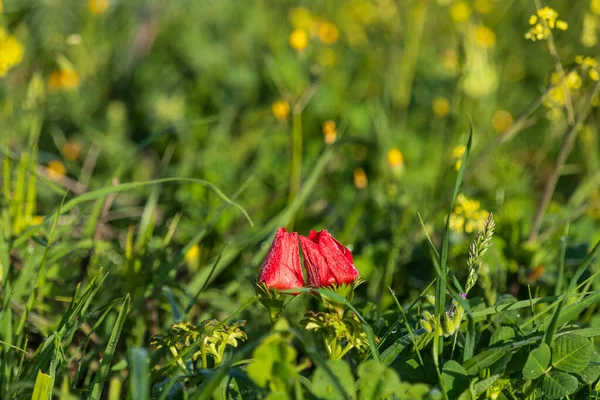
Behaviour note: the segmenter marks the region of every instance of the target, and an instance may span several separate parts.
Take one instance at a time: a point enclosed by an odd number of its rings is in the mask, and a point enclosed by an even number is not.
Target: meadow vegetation
[[[98,0],[0,0],[0,399],[451,399],[597,399],[600,395],[600,284],[597,254],[600,249],[600,83],[599,54],[600,0],[258,0],[254,1]]]

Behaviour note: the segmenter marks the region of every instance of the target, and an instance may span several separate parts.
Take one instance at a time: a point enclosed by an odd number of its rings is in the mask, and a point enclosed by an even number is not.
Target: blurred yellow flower
[[[281,100],[274,103],[273,103],[272,107],[272,111],[275,117],[280,121],[285,121],[287,118],[290,112],[290,106],[288,102],[283,100]]]
[[[513,121],[513,117],[508,111],[504,110],[497,110],[492,117],[492,126],[496,132],[501,133],[505,131],[512,125]]]
[[[49,177],[54,180],[58,180],[65,176],[66,172],[66,168],[64,164],[59,160],[53,160],[48,163],[47,169]]]
[[[69,69],[59,69],[52,71],[47,81],[49,89],[54,90],[59,90],[63,89],[67,90],[74,89],[78,87],[80,82],[79,76],[75,70]]]
[[[356,168],[353,173],[354,183],[355,187],[358,189],[364,189],[367,187],[368,181],[367,176],[365,172],[362,168]]]
[[[404,165],[404,159],[403,155],[400,150],[396,148],[393,148],[388,151],[387,156],[387,161],[390,166],[394,168],[395,167],[400,167]]]
[[[448,99],[444,97],[435,97],[432,103],[432,108],[434,112],[435,115],[439,117],[443,117],[447,115],[449,113],[450,109],[450,103]]]
[[[597,60],[592,57],[586,57],[579,55],[575,57],[576,63],[582,66],[583,71],[587,71],[588,77],[594,81],[598,81],[600,78],[600,76],[596,68],[597,66]]]
[[[591,12],[597,15],[600,15],[600,0],[591,0],[590,3],[590,8]]]
[[[485,222],[489,215],[488,211],[481,209],[479,201],[469,198],[461,193],[456,197],[456,205],[450,216],[449,222],[449,226],[452,231],[459,233],[465,232],[470,233],[483,229]]]
[[[493,5],[492,0],[475,0],[474,3],[474,10],[481,14],[488,14],[492,11],[493,7]]]
[[[583,26],[580,40],[585,47],[591,47],[595,46],[598,42],[597,32],[598,24],[598,17],[595,15],[589,13],[585,13],[583,20]]]
[[[558,19],[558,13],[553,9],[549,7],[545,7],[537,11],[537,15],[531,15],[529,19],[529,24],[533,25],[525,35],[525,38],[534,41],[547,39],[550,35],[552,29],[566,30],[568,28],[568,24],[564,21]]]
[[[110,5],[110,0],[88,0],[88,7],[90,12],[97,15],[104,14],[108,9]]]
[[[319,23],[319,31],[318,29],[319,38],[323,43],[329,45],[334,44],[337,42],[339,35],[339,31],[336,25],[330,22],[326,22]]]
[[[81,152],[82,148],[82,144],[79,142],[75,140],[67,140],[69,141],[65,142],[62,148],[62,152],[66,160],[71,161],[72,161],[76,160],[79,156]]]
[[[38,225],[42,223],[44,219],[44,216],[33,216],[31,221],[31,225]]]
[[[467,2],[463,1],[459,1],[451,4],[450,10],[451,18],[456,22],[463,22],[468,20],[471,14],[471,8]]]
[[[189,263],[197,261],[199,257],[200,253],[200,246],[197,244],[195,244],[186,252],[184,256],[184,260]]]
[[[494,32],[489,28],[483,25],[479,25],[475,30],[475,39],[476,43],[484,47],[489,48],[493,47],[496,42],[496,36]]]
[[[466,150],[466,146],[464,145],[460,145],[455,147],[452,151],[452,156],[455,161],[454,168],[457,172],[459,170],[462,164],[462,158]]]
[[[309,9],[305,7],[295,7],[290,11],[289,16],[290,23],[296,28],[307,30],[309,30],[314,23],[314,17]]]
[[[4,28],[0,27],[0,77],[6,76],[7,72],[22,61],[24,52],[23,47],[17,38],[7,33]]]
[[[307,47],[308,43],[308,35],[306,30],[298,28],[291,32],[289,39],[290,46],[295,50],[299,52],[303,51]]]
[[[330,120],[326,121],[325,121],[323,125],[322,130],[324,136],[324,140],[326,144],[331,144],[335,142],[337,137],[337,133],[336,124],[334,121]]]
[[[555,72],[551,74],[550,79],[550,83],[555,86],[550,90],[548,95],[551,102],[546,105],[553,106],[555,104],[564,105],[567,97],[564,86],[561,82],[559,74]],[[582,79],[576,71],[571,71],[566,77],[564,81],[567,87],[571,91],[575,91],[579,90],[582,86]]]

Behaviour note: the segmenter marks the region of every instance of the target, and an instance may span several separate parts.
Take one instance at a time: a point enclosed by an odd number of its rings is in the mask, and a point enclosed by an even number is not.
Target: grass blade
[[[553,337],[557,329],[561,312],[566,302],[566,300],[571,294],[575,288],[579,279],[595,258],[600,248],[600,242],[598,242],[580,265],[574,275],[571,279],[566,293],[556,310],[549,325],[544,337],[544,341],[548,346],[552,346]]]
[[[52,397],[52,392],[53,378],[49,375],[42,373],[41,370],[38,373],[35,383],[33,394],[31,400],[50,400]]]
[[[94,400],[98,400],[101,398],[104,387],[107,381],[113,356],[116,350],[118,341],[127,315],[129,311],[130,301],[129,293],[123,302],[122,307],[111,333],[108,344],[105,350],[104,355],[101,361],[99,370],[92,384],[91,390],[88,399]]]
[[[142,348],[132,348],[130,351],[131,372],[130,385],[130,398],[133,399],[146,400],[150,398],[149,388],[150,388],[149,378],[148,357],[148,353],[146,349]]]

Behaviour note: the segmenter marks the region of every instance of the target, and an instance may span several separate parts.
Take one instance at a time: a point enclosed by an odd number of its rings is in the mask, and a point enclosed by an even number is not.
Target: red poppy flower
[[[329,286],[333,284],[349,284],[359,277],[359,273],[354,266],[351,252],[331,235],[328,231],[324,230],[317,233],[311,230],[308,237],[300,236],[300,242],[304,256],[308,280],[309,285],[315,287]]]
[[[282,227],[276,231],[274,239],[267,255],[264,260],[258,275],[258,283],[265,283],[268,288],[280,290],[284,290],[294,288],[299,288],[304,286],[304,280],[300,262],[298,243],[298,234],[295,232],[288,232]]]

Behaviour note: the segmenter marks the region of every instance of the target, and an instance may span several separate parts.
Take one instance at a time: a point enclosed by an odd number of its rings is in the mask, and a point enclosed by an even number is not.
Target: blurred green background
[[[169,312],[169,295],[184,305],[207,282],[194,313],[199,319],[232,312],[253,296],[255,277],[274,230],[282,225],[306,235],[310,229],[326,229],[354,251],[357,266],[367,283],[358,291],[382,311],[392,301],[385,287],[390,286],[401,299],[412,299],[435,277],[418,212],[434,244],[439,242],[471,123],[474,131],[472,154],[458,201],[451,215],[452,241],[451,267],[460,278],[465,276],[464,256],[475,233],[490,212],[494,212],[499,231],[478,292],[492,305],[501,292],[527,298],[527,284],[540,296],[553,291],[566,224],[570,224],[566,269],[581,259],[600,234],[600,177],[595,57],[598,52],[600,1],[549,1],[542,5],[556,9],[559,21],[548,40],[527,40],[526,33],[536,27],[534,1],[373,0],[315,1],[4,0],[0,26],[0,120],[4,165],[4,203],[18,195],[18,165],[32,165],[37,185],[28,210],[13,215],[11,231],[15,238],[37,229],[47,238],[52,216],[68,189],[67,200],[88,192],[124,183],[172,177],[208,180],[245,209],[255,224],[204,185],[186,181],[162,182],[83,203],[60,218],[58,240],[66,251],[49,265],[37,312],[50,318],[79,281],[90,279],[100,267],[110,272],[107,298],[132,293],[133,319],[157,321],[153,311]],[[532,222],[572,125],[578,126],[575,141],[538,226]],[[139,345],[159,329],[142,323],[133,335]],[[31,244],[22,248],[42,257],[43,247]],[[260,316],[258,305],[247,312]],[[218,267],[211,273],[211,267],[220,255]]]

